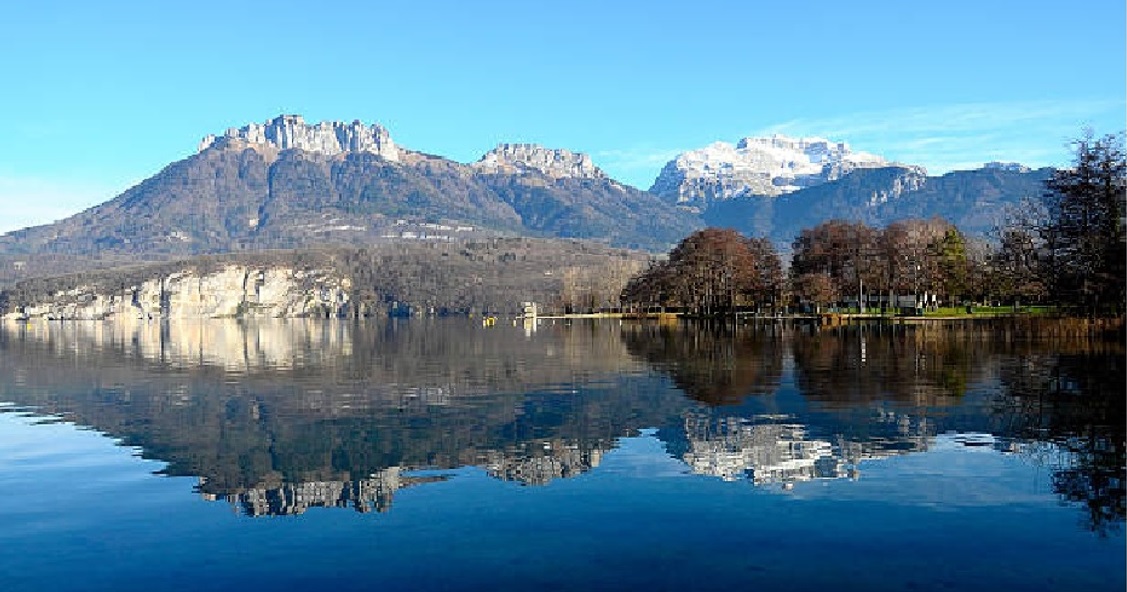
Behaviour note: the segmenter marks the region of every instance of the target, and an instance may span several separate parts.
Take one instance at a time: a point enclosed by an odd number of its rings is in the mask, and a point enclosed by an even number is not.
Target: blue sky
[[[0,5],[0,64],[5,80],[0,99],[0,231],[55,220],[110,198],[174,161],[191,155],[202,136],[285,113],[301,113],[309,120],[359,120],[384,124],[399,145],[469,163],[499,142],[532,142],[589,153],[611,176],[646,189],[663,164],[681,151],[758,134],[817,135],[939,173],[997,159],[1044,166],[1068,164],[1068,142],[1086,126],[1101,134],[1125,128],[1127,18],[1123,0],[1072,2],[945,1],[928,3],[893,1],[717,1],[383,2],[59,2],[44,0]]]

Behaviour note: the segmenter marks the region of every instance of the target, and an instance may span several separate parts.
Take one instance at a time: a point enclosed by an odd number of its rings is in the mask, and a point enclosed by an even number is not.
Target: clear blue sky
[[[399,145],[469,163],[499,142],[532,142],[589,153],[613,178],[647,189],[663,163],[680,151],[767,132],[822,136],[938,173],[999,159],[1043,166],[1068,164],[1068,144],[1086,125],[1101,135],[1125,128],[1127,21],[1123,0],[1037,1],[731,1],[405,2],[158,2],[39,2],[6,2],[0,9],[0,129],[0,231],[60,218],[107,199],[194,151],[201,136],[285,113],[303,113],[307,120],[359,120],[384,124]]]

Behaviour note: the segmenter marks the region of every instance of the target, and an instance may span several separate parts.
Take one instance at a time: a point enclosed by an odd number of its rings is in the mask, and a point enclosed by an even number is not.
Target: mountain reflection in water
[[[398,489],[444,480],[444,471],[475,465],[494,478],[538,486],[591,471],[620,439],[650,427],[688,472],[786,490],[800,481],[864,477],[866,461],[926,451],[941,439],[945,446],[985,447],[1050,465],[1054,493],[1083,509],[1087,527],[1099,533],[1119,528],[1124,518],[1124,349],[1117,343],[999,338],[987,327],[862,326],[833,329],[634,324],[615,321],[569,322],[544,320],[536,327],[485,326],[465,319],[418,319],[365,324],[318,321],[159,323],[56,323],[6,326],[0,330],[0,401],[93,428],[166,463],[164,474],[199,477],[198,492],[209,500],[226,500],[249,516],[298,514],[312,507],[349,507],[362,512],[388,510]]]

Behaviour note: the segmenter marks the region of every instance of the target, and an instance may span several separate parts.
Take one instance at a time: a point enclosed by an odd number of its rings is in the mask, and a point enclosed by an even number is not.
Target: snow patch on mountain
[[[864,152],[853,152],[846,143],[814,137],[800,139],[775,134],[770,137],[749,137],[741,139],[736,145],[724,142],[716,142],[701,149],[685,152],[665,165],[650,191],[674,203],[691,207],[700,207],[714,201],[745,195],[776,196],[836,179],[858,168],[876,168],[893,164],[880,156]]]

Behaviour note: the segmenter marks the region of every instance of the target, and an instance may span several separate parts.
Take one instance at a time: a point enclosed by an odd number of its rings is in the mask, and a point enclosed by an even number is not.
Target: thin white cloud
[[[1116,125],[1121,127],[1125,103],[1121,100],[1083,100],[1049,101],[1033,101],[959,104],[854,113],[838,117],[795,119],[758,130],[753,135],[779,134],[824,137],[849,143],[856,149],[876,153],[897,161],[926,166],[932,174],[975,167],[992,160],[1015,161],[1034,166],[1065,164],[1069,159],[1068,142],[1078,136],[1085,126]],[[1120,129],[1109,129],[1096,132],[1116,132]]]
[[[628,148],[596,151],[592,155],[595,164],[604,170],[613,178],[636,187],[648,189],[661,169],[667,162],[675,158],[686,149],[655,148],[647,146],[636,146]]]
[[[679,149],[657,149],[642,147],[625,149],[605,150],[594,152],[594,157],[601,162],[621,168],[629,169],[648,168],[655,165],[662,166],[685,150]]]
[[[907,131],[918,133],[926,132],[979,131],[1011,126],[1015,124],[1057,122],[1064,120],[1078,120],[1115,111],[1122,112],[1125,102],[1108,100],[1057,101],[988,102],[906,108],[891,110],[861,112],[826,118],[796,119],[766,128],[762,133],[783,132],[791,128],[812,126],[823,130],[828,134],[850,136]]]
[[[1124,111],[1127,105],[1123,100],[1080,100],[988,102],[912,107],[880,111],[866,111],[831,117],[793,119],[746,133],[715,140],[733,142],[740,137],[779,134],[794,136],[816,136],[849,143],[853,149],[878,154],[894,161],[925,166],[931,174],[978,168],[988,161],[1020,162],[1029,166],[1061,166],[1071,159],[1069,143],[1081,134],[1085,127],[1093,127],[1097,133],[1114,133],[1122,128]],[[704,147],[657,148],[649,144],[594,152],[592,156],[598,165],[616,179],[643,188],[648,187],[664,165],[682,152]],[[1100,129],[1107,125],[1120,127],[1116,129]]]

